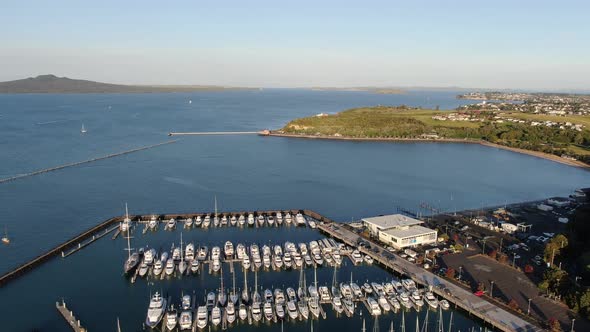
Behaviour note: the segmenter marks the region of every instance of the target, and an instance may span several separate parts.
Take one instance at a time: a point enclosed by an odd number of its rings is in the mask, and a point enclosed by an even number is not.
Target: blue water
[[[216,136],[212,137],[182,137],[179,142],[149,150],[28,178],[0,185],[0,224],[7,224],[12,245],[0,247],[0,273],[5,272],[53,246],[109,217],[122,214],[127,201],[132,213],[213,211],[213,196],[217,196],[220,210],[308,208],[341,221],[392,212],[398,207],[416,210],[421,201],[449,210],[469,208],[569,194],[573,189],[589,185],[590,173],[546,160],[497,149],[467,144],[395,143],[319,141],[253,136]],[[169,131],[247,131],[281,127],[290,119],[324,112],[331,113],[357,106],[406,104],[416,106],[451,108],[466,102],[454,98],[458,92],[439,92],[419,91],[403,95],[379,95],[361,92],[328,92],[297,90],[250,91],[122,95],[0,95],[0,178],[165,141]],[[149,292],[142,284],[130,286],[120,277],[123,242],[106,239],[65,260],[55,260],[5,288],[0,289],[0,312],[10,314],[9,331],[27,331],[33,328],[50,331],[67,330],[53,308],[55,299],[73,297],[72,306],[81,310],[83,321],[95,331],[112,329],[117,315],[125,317],[123,325],[132,331],[141,325]],[[150,245],[169,245],[171,239],[159,239]],[[345,320],[328,320],[335,326],[347,327]],[[84,136],[79,133],[82,122],[89,131]],[[236,239],[259,235],[230,234]],[[13,303],[27,303],[26,310],[22,307],[13,307]],[[181,282],[172,286],[175,290],[186,285]],[[286,231],[280,238],[289,238],[292,234]],[[228,238],[219,236],[219,245]]]

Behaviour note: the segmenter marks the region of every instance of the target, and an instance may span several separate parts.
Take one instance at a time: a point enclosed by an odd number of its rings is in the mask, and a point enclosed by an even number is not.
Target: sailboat
[[[218,304],[222,307],[224,307],[226,305],[227,301],[227,297],[226,292],[224,288],[223,281],[223,270],[221,267],[220,280],[220,287],[218,297]]]
[[[80,131],[82,134],[83,134],[87,132],[86,128],[85,127],[83,123]]]
[[[180,261],[178,267],[179,271],[181,275],[184,274],[187,269],[188,265],[184,257],[183,242],[182,233],[181,231],[180,252]]]
[[[239,297],[236,292],[235,277],[235,269],[234,272],[232,274],[232,290],[229,297],[230,301],[236,305],[238,304],[239,298]]]
[[[10,240],[7,234],[7,226],[5,226],[5,233],[3,238],[2,236],[2,243],[6,244],[7,246],[10,242]]]
[[[138,253],[136,252],[131,253],[132,249],[133,250],[130,246],[130,241],[131,237],[128,233],[126,238],[128,246],[126,250],[128,251],[128,257],[124,265],[124,274],[128,274],[134,270],[137,266],[140,258]]]
[[[242,291],[242,302],[247,305],[248,305],[250,299],[248,291],[247,280],[247,271],[248,270],[244,269],[244,288]]]

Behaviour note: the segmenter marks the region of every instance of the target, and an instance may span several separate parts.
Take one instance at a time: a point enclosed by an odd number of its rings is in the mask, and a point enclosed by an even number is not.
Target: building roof
[[[422,224],[423,222],[419,220],[400,214],[394,214],[392,215],[379,216],[377,217],[363,218],[362,220],[367,223],[370,223],[384,230],[392,228]]]
[[[413,226],[406,229],[392,229],[384,231],[382,232],[384,233],[393,236],[397,238],[404,238],[414,236],[418,236],[434,232],[436,231],[422,226],[416,225],[417,226]]]

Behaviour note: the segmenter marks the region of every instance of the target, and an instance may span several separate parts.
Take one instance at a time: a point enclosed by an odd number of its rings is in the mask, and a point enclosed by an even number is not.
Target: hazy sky
[[[164,84],[209,84],[274,87],[333,86],[450,86],[496,88],[565,89],[590,89],[590,1],[553,0],[469,1],[436,0],[426,1],[228,1],[106,1],[54,1],[0,0],[0,81],[9,80],[49,73],[64,76],[119,83]]]

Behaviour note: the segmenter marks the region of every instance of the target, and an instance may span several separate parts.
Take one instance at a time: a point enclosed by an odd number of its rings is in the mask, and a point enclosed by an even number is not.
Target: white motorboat
[[[145,259],[140,265],[139,268],[138,273],[140,277],[144,277],[146,276],[149,269],[149,268],[148,264],[145,263]]]
[[[274,219],[274,218],[271,214],[269,217],[268,215],[267,221],[269,225],[269,226],[273,226],[275,222]]]
[[[245,304],[241,303],[239,306],[238,313],[238,315],[241,321],[243,321],[247,320],[248,316],[248,312],[247,308]]]
[[[254,216],[253,214],[249,214],[248,216],[247,223],[248,221],[248,225],[253,226],[255,222]]]
[[[377,296],[381,296],[385,294],[384,292],[384,288],[382,284],[376,282],[372,282],[371,285],[371,287],[376,295]]]
[[[208,311],[206,306],[199,306],[197,310],[197,327],[201,329],[204,329],[207,325],[209,319],[208,318]]]
[[[246,255],[245,254],[242,261],[242,265],[244,269],[248,270],[250,268],[251,264],[249,257]]]
[[[158,220],[156,215],[152,215],[149,221],[148,222],[148,228],[152,230],[155,230],[157,228],[158,224]]]
[[[354,250],[351,255],[353,261],[355,265],[360,264],[363,262],[363,258],[361,253],[357,250]]]
[[[437,309],[439,305],[439,301],[438,300],[434,295],[433,293],[429,291],[424,294],[424,301],[428,304],[430,308],[435,309]]]
[[[235,226],[237,223],[237,219],[235,215],[232,215],[230,219],[230,224],[231,226]]]
[[[402,285],[406,290],[411,292],[416,289],[416,285],[414,281],[411,279],[403,279],[401,282]]]
[[[275,303],[279,304],[284,305],[286,301],[284,293],[282,290],[277,288],[274,292],[274,299]]]
[[[210,264],[211,264],[212,268],[212,271],[215,273],[219,272],[221,268],[221,263],[219,259],[213,259]]]
[[[219,247],[217,246],[216,246],[212,248],[211,253],[211,259],[214,260],[219,260],[221,256],[221,251]]]
[[[221,226],[226,226],[228,223],[228,219],[226,215],[224,214],[222,217],[220,222]]]
[[[440,301],[439,300],[439,304],[442,309],[446,310],[450,308],[450,305],[448,301],[444,299]]]
[[[296,291],[292,288],[290,287],[286,289],[287,299],[291,301],[297,301],[297,296]]]
[[[289,316],[289,318],[294,320],[298,318],[299,314],[298,315],[298,310],[296,304],[297,303],[293,300],[291,300],[287,302],[287,312]]]
[[[230,325],[231,324],[236,320],[236,316],[235,307],[234,303],[230,301],[227,305],[225,311],[226,309],[226,315],[227,321]]]
[[[277,212],[276,217],[276,221],[278,225],[281,225],[283,222],[283,217],[281,212]]]
[[[153,328],[158,325],[164,315],[167,301],[161,297],[161,296],[157,291],[152,297],[150,301],[147,313],[146,322],[145,322],[148,327]]]
[[[231,241],[227,241],[224,246],[224,251],[226,259],[232,259],[234,254],[234,249],[233,245]]]
[[[251,310],[253,319],[257,322],[261,321],[263,315],[260,302],[253,302]]]
[[[271,322],[273,319],[274,315],[273,311],[273,307],[272,303],[268,302],[265,302],[263,307],[263,311],[265,319],[269,322]]]
[[[195,256],[195,248],[193,243],[188,243],[185,249],[185,255],[184,259],[188,262],[194,260]]]
[[[238,223],[241,227],[242,226],[245,224],[246,220],[244,216],[245,215],[240,215],[238,218]]]
[[[211,223],[211,219],[210,215],[207,214],[204,218],[202,225],[203,228],[207,228],[209,227]]]
[[[152,272],[155,276],[159,276],[163,270],[164,266],[164,265],[161,260],[156,260],[155,264],[154,262],[154,267]]]
[[[174,273],[175,269],[175,264],[173,258],[169,258],[166,263],[165,270],[166,275],[170,276],[171,275]]]
[[[173,218],[171,218],[167,223],[167,228],[170,230],[174,229],[176,226],[176,220]]]
[[[300,226],[304,226],[306,225],[306,221],[304,216],[300,213],[297,213],[295,219],[297,225]]]
[[[195,219],[195,222],[194,223],[196,227],[201,227],[203,222],[202,218],[199,214]]]
[[[290,213],[288,211],[285,215],[285,222],[286,220],[287,224],[291,224],[292,220],[292,217]]]
[[[327,286],[320,286],[318,291],[320,296],[320,300],[324,302],[324,301],[327,302],[331,301],[331,295]]]
[[[419,309],[420,308],[424,305],[424,301],[423,301],[421,296],[418,291],[415,291],[411,293],[410,299],[415,306]]]
[[[332,302],[333,308],[337,313],[342,313],[344,309],[341,298],[340,296],[335,296],[332,298]]]
[[[193,226],[193,221],[192,217],[188,217],[190,218],[185,219],[185,224],[184,224],[186,228],[189,228]]]
[[[187,309],[188,310],[183,310],[180,315],[179,323],[181,331],[182,330],[190,330],[192,326],[193,322],[193,314],[191,310]]]
[[[200,246],[197,252],[197,260],[201,261],[205,261],[207,258],[208,252],[208,248],[205,246]]]
[[[275,303],[275,311],[279,319],[284,319],[285,315],[285,313],[283,305],[278,303]]]
[[[370,295],[367,299],[367,303],[368,303],[371,315],[376,316],[381,315],[382,312],[378,302],[372,297]]]
[[[354,294],[353,293],[350,285],[346,283],[340,283],[340,291],[342,296],[346,298],[353,298]]]
[[[391,310],[391,307],[389,303],[385,297],[386,296],[380,295],[382,296],[379,296],[378,300],[377,300],[380,306],[383,310],[383,312],[387,312]]]
[[[283,262],[285,266],[286,269],[288,269],[292,268],[293,263],[292,258],[290,252],[285,252],[284,256],[283,257]]]
[[[263,265],[265,269],[269,269],[271,266],[271,258],[270,254],[264,254],[263,257],[262,262],[263,260]]]
[[[216,215],[218,214],[214,215],[213,220],[213,226],[215,227],[219,227],[220,223],[220,220],[218,216]]]
[[[311,218],[308,222],[309,227],[313,229],[317,228],[317,223],[312,219]]]
[[[342,299],[343,308],[350,314],[354,314],[354,303],[351,298],[346,298],[346,297]]]
[[[361,298],[363,295],[363,293],[361,289],[357,284],[353,282],[353,283],[350,284],[351,289],[355,298]]]
[[[397,311],[401,309],[401,305],[396,296],[392,294],[387,297],[387,299],[390,304],[392,308],[392,310]]]
[[[400,303],[404,308],[409,309],[412,307],[409,296],[408,295],[406,292],[402,292],[398,294],[398,299]]]
[[[212,310],[215,305],[216,301],[216,296],[214,292],[210,292],[207,294],[206,301],[206,306],[209,311]]]
[[[178,313],[172,304],[166,314],[166,326],[169,331],[171,331],[176,328],[176,327],[178,323]]]
[[[369,265],[373,263],[374,261],[372,257],[368,255],[365,255],[364,258],[365,263],[369,264]]]
[[[373,289],[370,285],[369,283],[364,283],[362,287],[362,291],[367,295],[371,295],[373,293]]]
[[[283,265],[283,261],[281,257],[281,255],[276,255],[275,253],[274,260],[274,266],[278,269],[280,269]]]
[[[265,219],[263,215],[258,215],[257,221],[258,221],[259,226],[263,226],[265,221]]]

